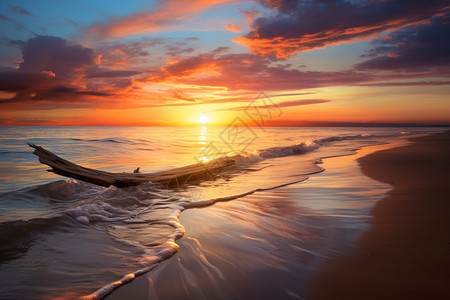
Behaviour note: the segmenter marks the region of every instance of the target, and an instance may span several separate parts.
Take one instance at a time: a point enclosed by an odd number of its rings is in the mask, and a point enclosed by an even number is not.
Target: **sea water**
[[[215,127],[202,125],[189,127],[0,127],[0,280],[0,299],[32,299],[46,297],[103,297],[119,286],[143,274],[156,278],[163,269],[159,264],[174,262],[173,254],[184,251],[202,258],[194,237],[190,236],[179,219],[192,208],[201,209],[218,202],[231,201],[229,206],[216,205],[214,216],[198,214],[190,219],[190,224],[205,229],[229,223],[257,234],[243,233],[244,243],[231,239],[240,252],[248,251],[248,259],[255,265],[287,266],[278,260],[290,255],[280,255],[289,248],[302,249],[303,258],[296,262],[297,273],[306,273],[305,266],[311,267],[312,257],[324,257],[335,251],[344,251],[348,241],[353,241],[364,228],[368,210],[389,189],[385,185],[348,176],[344,166],[327,172],[326,158],[349,156],[349,166],[356,149],[403,140],[409,136],[440,131],[435,128],[301,128]],[[50,167],[40,164],[27,143],[37,144],[68,160],[86,167],[112,172],[131,172],[138,167],[143,174],[209,161],[226,156],[234,158],[236,165],[211,176],[208,180],[192,182],[178,182],[170,187],[151,182],[127,188],[101,187],[78,180],[65,178],[46,171]],[[214,239],[225,242],[237,229],[229,226],[221,229]],[[221,269],[204,263],[204,267],[221,278]],[[262,248],[247,245],[263,245],[265,255],[256,255]],[[192,288],[201,293],[202,288],[191,281]],[[336,243],[323,243],[328,239],[341,241]],[[299,295],[287,289],[286,295]]]

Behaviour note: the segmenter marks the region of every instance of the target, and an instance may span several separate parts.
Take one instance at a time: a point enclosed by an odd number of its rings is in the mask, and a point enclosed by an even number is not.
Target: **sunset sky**
[[[450,1],[418,0],[267,0],[241,1],[213,0],[122,1],[104,0],[88,1],[42,0],[38,1],[0,0],[0,125],[189,125],[207,121],[224,126],[263,91],[283,113],[268,124],[274,126],[327,125],[350,123],[389,123],[450,124]]]

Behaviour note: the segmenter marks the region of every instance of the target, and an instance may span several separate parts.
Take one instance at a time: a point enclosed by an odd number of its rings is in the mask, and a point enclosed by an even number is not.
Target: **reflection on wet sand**
[[[366,229],[367,217],[365,213],[382,194],[388,190],[389,186],[374,181],[362,175],[355,160],[356,156],[325,159],[326,172],[314,175],[307,181],[278,189],[259,193],[228,202],[218,203],[209,207],[198,209],[190,209],[183,212],[180,219],[186,230],[186,236],[176,242],[180,245],[180,250],[172,259],[162,262],[160,266],[140,280],[122,288],[108,297],[108,299],[118,299],[126,293],[132,293],[134,284],[146,287],[147,295],[150,299],[237,299],[302,299],[307,293],[306,281],[313,273],[330,259],[353,250],[352,243],[361,232]],[[337,202],[343,205],[329,205]]]

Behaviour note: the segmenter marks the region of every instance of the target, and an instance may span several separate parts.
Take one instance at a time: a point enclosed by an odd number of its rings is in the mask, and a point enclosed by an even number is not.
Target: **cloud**
[[[151,54],[152,48],[166,44],[168,40],[161,38],[143,38],[136,41],[135,40],[129,41],[109,43],[99,46],[95,51],[99,57],[102,66],[111,68],[128,67],[141,64],[143,60],[148,59]]]
[[[42,88],[47,88],[53,85],[58,83],[58,80],[49,74],[51,73],[41,72],[20,72],[16,70],[8,70],[0,72],[0,91],[10,92],[31,91]]]
[[[311,94],[313,94],[316,92],[304,92],[300,93],[289,93],[279,94],[271,95],[271,98],[278,97],[295,96]]]
[[[440,13],[450,6],[447,1],[433,0],[426,1],[420,0],[392,0],[376,1],[364,0],[358,1],[336,0],[302,0],[298,1],[288,0],[259,0],[263,5],[273,10],[273,14],[256,18],[252,26],[253,30],[246,35],[232,40],[237,43],[245,46],[255,54],[272,56],[276,58],[287,58],[291,55],[310,50],[372,36],[388,30],[394,30],[409,25],[425,21]]]
[[[103,23],[94,24],[88,28],[86,34],[89,38],[102,39],[113,39],[128,36],[156,32],[160,32],[172,28],[172,29],[181,24],[183,20],[189,19],[193,16],[207,10],[214,5],[233,1],[231,0],[191,0],[188,4],[183,0],[169,0],[159,2],[157,8],[151,11],[141,11],[125,17],[113,19]]]
[[[182,57],[168,62],[165,66],[161,67],[161,72],[153,76],[148,76],[143,82],[151,83],[180,84],[203,87],[218,87],[231,91],[288,91],[335,86],[360,86],[364,85],[387,86],[384,82],[394,81],[389,83],[390,86],[397,86],[414,85],[413,81],[407,82],[407,80],[420,78],[414,82],[426,85],[443,85],[445,81],[437,82],[423,79],[441,76],[446,73],[441,70],[433,70],[426,72],[419,70],[412,72],[395,71],[391,73],[367,71],[363,69],[351,68],[347,70],[331,72],[321,71],[305,71],[292,65],[281,62],[276,63],[268,57],[250,54],[236,54],[228,53],[227,49],[220,48],[193,56]],[[297,93],[290,93],[284,95],[293,96]]]
[[[72,85],[63,79],[57,78],[46,72],[35,72],[12,70],[0,72],[0,91],[13,94],[8,98],[0,100],[0,104],[10,104],[46,102],[69,103],[76,103],[85,102],[89,100],[91,96],[98,97],[103,97],[110,96],[110,94],[97,91],[82,89]],[[53,105],[54,109],[62,106],[60,105]]]
[[[64,76],[69,75],[76,70],[86,66],[94,65],[96,58],[92,49],[84,47],[80,45],[67,43],[69,42],[62,38],[51,36],[40,36],[30,39],[25,43],[22,50],[23,60],[19,68],[22,71],[36,72],[45,71],[50,71],[54,73],[58,76]]]
[[[17,21],[13,18],[8,18],[11,17],[10,14],[9,17],[8,17],[4,15],[0,14],[0,22],[6,21],[11,23],[12,24],[14,29],[25,32],[28,34],[36,35],[36,33],[30,29],[21,22]],[[5,29],[1,28],[4,30],[7,30]]]
[[[186,57],[179,60],[166,66],[162,67],[162,69],[167,76],[172,78],[177,77],[179,78],[186,77],[193,75],[196,73],[200,73],[214,68],[215,63],[211,56],[205,55]]]
[[[66,40],[58,37],[50,36],[40,36],[30,39],[26,42],[18,43],[22,49],[23,62],[19,64],[18,69],[5,69],[0,72],[0,91],[8,93],[12,96],[0,102],[2,104],[9,104],[32,103],[47,102],[60,103],[52,106],[57,107],[61,107],[61,103],[82,103],[85,105],[95,97],[106,97],[112,94],[103,91],[86,88],[85,83],[78,81],[84,76],[84,72],[96,64],[96,57],[92,49],[86,48],[81,45],[70,43]],[[118,74],[105,72],[103,76],[110,76]]]
[[[178,89],[172,89],[171,91],[174,98],[185,101],[191,102],[195,102],[195,100],[194,98],[187,95],[182,91]]]
[[[392,33],[384,39],[378,39],[373,42],[377,47],[366,53],[366,57],[372,57],[356,66],[360,69],[393,70],[403,70],[428,71],[431,69],[442,69],[449,76],[448,68],[450,64],[450,40],[448,37],[450,33],[450,14],[446,14],[448,15],[433,17],[429,23],[412,25]]]
[[[54,124],[53,120],[40,118],[34,118],[36,119],[30,118],[1,118],[0,120],[0,124],[5,125],[11,124],[12,125],[16,125],[22,126],[20,125],[33,126],[39,126],[43,124],[48,125]]]
[[[238,26],[234,24],[228,24],[225,26],[225,30],[226,29],[233,32],[240,33],[242,31],[239,26]]]
[[[171,62],[167,65],[161,68],[162,74],[158,76],[146,78],[148,81],[158,82],[179,83],[204,86],[224,87],[230,90],[264,91],[274,91],[302,89],[341,85],[348,85],[372,81],[380,78],[373,74],[351,70],[338,72],[325,72],[303,71],[293,68],[289,65],[275,64],[268,58],[250,54],[229,54],[216,50],[206,53],[202,53],[196,56],[184,57],[178,60]]]
[[[308,105],[315,104],[326,103],[331,102],[331,100],[323,99],[300,99],[302,100],[287,101],[279,103],[278,103],[275,105],[281,108],[297,106]],[[264,108],[262,107],[257,107],[260,108]]]
[[[170,55],[168,56],[173,56],[173,57],[182,55],[183,54],[193,53],[194,49],[190,47],[185,47],[171,46],[167,46],[166,49],[167,50],[166,54]]]
[[[407,82],[386,82],[376,83],[358,84],[358,86],[362,86],[381,87],[402,86],[431,86],[446,85],[450,85],[450,81],[411,81]]]
[[[36,16],[32,14],[23,8],[19,6],[13,6],[9,4],[8,5],[8,10],[12,13],[18,14],[25,15],[33,17],[37,17]]]
[[[240,11],[245,17],[248,21],[254,22],[256,17],[257,17],[262,14],[261,13],[260,11],[254,9],[248,10],[239,9]]]
[[[114,107],[141,107],[164,104],[168,102],[181,100],[191,102],[195,99],[180,91],[170,92],[160,92],[168,98],[158,96],[159,92],[151,92],[143,87],[145,83],[144,79],[150,75],[164,74],[161,70],[144,67],[147,59],[150,63],[156,63],[148,59],[152,47],[161,46],[172,51],[182,53],[186,52],[187,43],[171,39],[153,39],[145,38],[138,41],[129,41],[121,43],[103,44],[97,49],[92,49],[69,41],[59,37],[49,36],[40,36],[24,41],[13,41],[22,51],[23,60],[17,69],[5,68],[0,72],[0,93],[2,97],[0,104],[10,107],[22,107],[26,104],[31,109],[41,107],[47,109],[74,107],[103,106]],[[224,52],[228,48],[219,48],[216,52]],[[134,65],[138,65],[139,69],[135,69]]]
[[[115,70],[100,68],[94,68],[93,70],[89,70],[85,76],[85,78],[110,78],[125,77],[129,77],[141,74],[143,72],[132,70]]]
[[[282,108],[299,106],[315,104],[318,104],[331,102],[331,100],[321,99],[302,99],[300,100],[288,101],[277,103],[276,105],[270,104],[272,105],[253,106],[250,108],[255,109],[265,109]],[[213,110],[216,111],[243,111],[249,108],[247,107],[249,106],[238,106],[240,107],[236,107],[221,109]]]

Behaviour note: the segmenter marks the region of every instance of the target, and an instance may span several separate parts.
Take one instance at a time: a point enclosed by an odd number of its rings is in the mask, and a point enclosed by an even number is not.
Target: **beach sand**
[[[116,290],[106,299],[350,299],[443,299],[449,278],[448,264],[449,194],[448,176],[450,133],[415,139],[412,145],[395,148],[391,145],[371,146],[358,151],[358,155],[330,158],[324,161],[325,172],[314,175],[305,182],[198,209],[188,209],[181,214],[180,220],[186,229],[186,236],[176,242],[181,248],[175,256],[161,263],[157,268]],[[337,203],[348,205],[349,210],[329,208]],[[389,185],[394,186],[386,198],[382,199],[389,190]],[[393,146],[404,145],[400,140]],[[335,215],[336,211],[342,211],[342,215]],[[336,202],[336,197],[344,197]]]
[[[359,159],[363,172],[368,176],[393,186],[387,197],[377,203],[371,213],[373,219],[369,222],[371,228],[362,235],[358,242],[359,249],[356,254],[342,258],[320,269],[320,274],[314,277],[311,283],[311,299],[450,299],[450,154],[450,131],[430,136],[414,138],[412,145],[379,151]]]

